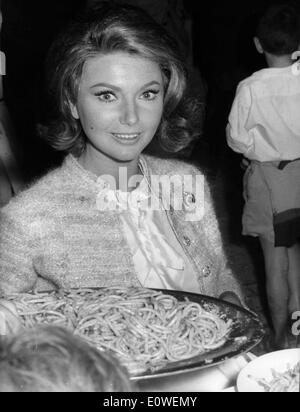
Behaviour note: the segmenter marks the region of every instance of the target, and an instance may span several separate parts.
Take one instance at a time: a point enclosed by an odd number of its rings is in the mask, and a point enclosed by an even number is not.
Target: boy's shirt
[[[300,157],[300,76],[299,63],[293,65],[286,68],[272,68],[260,70],[239,84],[234,102],[231,111],[227,128],[227,142],[234,151],[241,153],[247,158],[261,162],[285,160],[293,160]]]

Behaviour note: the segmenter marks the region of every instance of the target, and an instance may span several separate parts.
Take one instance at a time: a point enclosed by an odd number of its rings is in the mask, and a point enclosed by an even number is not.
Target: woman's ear
[[[258,53],[263,54],[264,54],[264,51],[260,41],[258,37],[254,37],[254,40],[253,38],[255,46],[258,52]]]
[[[71,113],[74,118],[74,119],[78,120],[79,118],[78,110],[77,109],[76,105],[72,104],[74,103],[69,102],[69,106],[71,111]]]

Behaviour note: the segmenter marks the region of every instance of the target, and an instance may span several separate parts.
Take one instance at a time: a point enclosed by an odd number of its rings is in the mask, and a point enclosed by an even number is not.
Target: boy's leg
[[[277,248],[268,240],[261,238],[260,239],[265,261],[266,281],[268,301],[275,334],[275,342],[278,347],[283,347],[287,345],[286,329],[288,317],[288,299],[289,295],[288,276],[288,253],[286,248]]]
[[[288,306],[290,315],[295,312],[300,311],[300,244],[297,244],[292,247],[287,249],[288,253],[289,267],[288,273],[289,291],[289,303]]]

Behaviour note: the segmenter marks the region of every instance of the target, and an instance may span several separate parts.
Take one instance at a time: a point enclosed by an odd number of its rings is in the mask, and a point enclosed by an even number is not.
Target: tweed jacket
[[[98,177],[84,169],[72,155],[68,155],[61,166],[51,171],[17,196],[0,211],[0,292],[3,296],[8,293],[29,291],[33,289],[46,290],[56,287],[67,288],[124,286],[140,286],[134,267],[130,249],[124,237],[121,226],[120,217],[116,211],[100,211],[96,206],[100,188]],[[198,184],[173,191],[173,204],[170,200],[167,215],[169,223],[185,253],[197,273],[199,288],[196,292],[218,297],[224,292],[230,291],[235,293],[243,300],[241,289],[237,280],[229,268],[223,249],[217,221],[207,182],[200,170],[182,161],[160,159],[150,156],[141,156],[142,171],[149,182],[153,176],[173,177],[178,176],[199,177]],[[157,194],[162,201],[166,200],[164,191],[160,188]]]

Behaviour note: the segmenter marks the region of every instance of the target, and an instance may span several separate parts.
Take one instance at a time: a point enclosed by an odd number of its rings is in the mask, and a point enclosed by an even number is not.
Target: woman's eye
[[[115,100],[117,100],[116,99],[115,95],[111,92],[100,92],[95,94],[99,99],[100,100],[107,103],[111,102]]]
[[[154,100],[159,93],[159,90],[148,90],[150,91],[145,91],[142,95],[143,98],[147,100]]]

